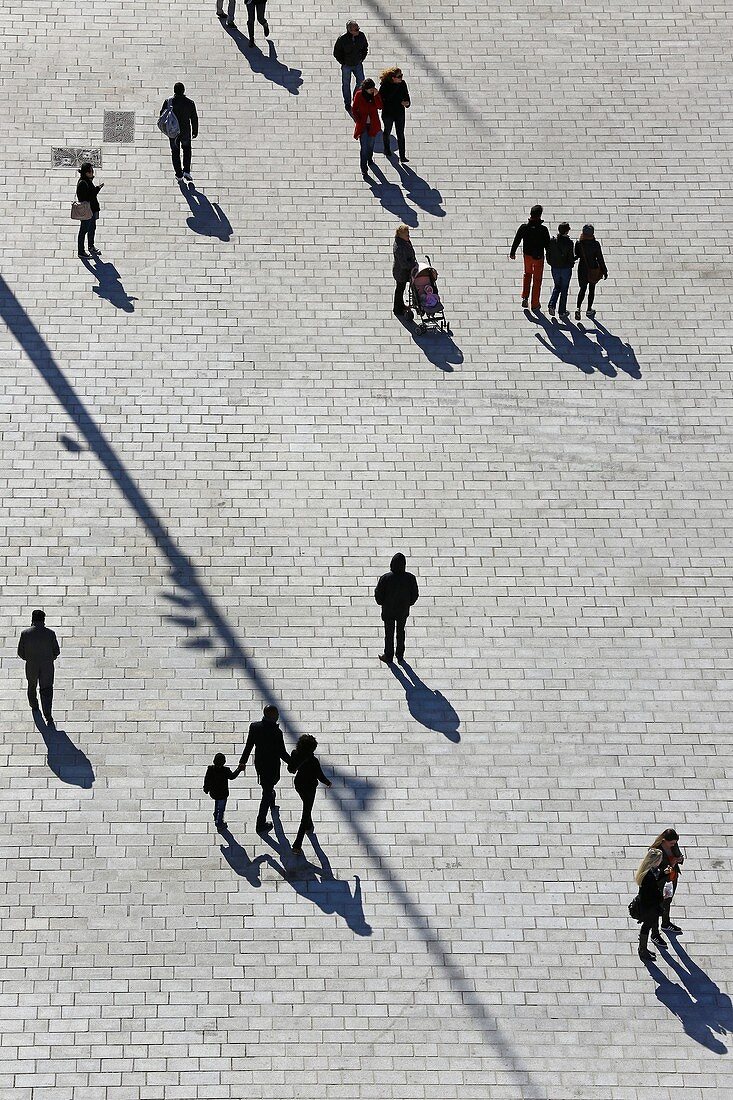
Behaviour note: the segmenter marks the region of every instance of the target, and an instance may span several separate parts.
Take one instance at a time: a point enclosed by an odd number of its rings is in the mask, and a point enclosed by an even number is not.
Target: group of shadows
[[[355,935],[368,936],[373,932],[364,915],[360,877],[355,875],[352,889],[351,880],[337,879],[315,833],[308,835],[319,863],[311,863],[303,855],[295,856],[286,837],[277,806],[272,809],[273,832],[259,837],[273,850],[251,857],[227,827],[221,834],[226,843],[221,845],[221,853],[232,871],[254,888],[262,887],[262,865],[270,868],[300,896],[319,908],[323,913],[340,917]],[[733,1034],[733,1005],[730,998],[690,957],[675,935],[664,950],[664,958],[679,981],[675,981],[652,962],[646,966],[656,984],[655,997],[679,1020],[686,1035],[715,1054],[723,1055],[729,1050],[721,1037]],[[421,724],[440,731],[453,742],[460,740],[458,715],[441,693],[428,688],[406,664],[402,670],[390,665],[393,673],[405,689],[410,712]],[[38,712],[35,721],[47,747],[49,769],[63,781],[85,788],[91,787],[95,777],[90,761],[62,729],[47,727]]]

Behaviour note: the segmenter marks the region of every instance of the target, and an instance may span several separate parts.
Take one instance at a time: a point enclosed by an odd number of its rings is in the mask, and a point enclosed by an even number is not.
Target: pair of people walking
[[[401,70],[395,67],[382,72],[379,91],[371,78],[363,80],[355,93],[351,109],[355,124],[353,139],[360,141],[360,165],[363,178],[368,178],[368,168],[372,166],[377,135],[382,134],[383,153],[388,158],[392,156],[390,138],[393,125],[397,136],[399,158],[402,163],[407,162],[405,146],[405,112],[410,105],[409,92]],[[383,130],[379,115],[381,109]]]
[[[283,735],[278,723],[279,713],[275,706],[265,706],[262,720],[250,724],[248,736],[238,767],[234,770],[226,767],[226,758],[219,752],[206,772],[203,788],[214,801],[214,824],[219,832],[227,828],[224,818],[229,791],[229,782],[235,780],[244,770],[253,752],[255,769],[262,792],[256,822],[256,831],[263,834],[274,827],[267,816],[275,806],[275,789],[280,779],[282,761],[294,775],[294,786],[303,804],[300,824],[292,847],[293,853],[300,854],[305,833],[314,831],[312,811],[319,782],[331,787],[331,783],[323,773],[315,753],[318,741],[310,735],[301,735],[291,756],[286,750]]]
[[[651,933],[652,942],[662,948],[668,945],[661,931],[678,934],[683,930],[671,921],[670,909],[684,857],[679,847],[679,836],[674,829],[668,828],[657,837],[639,864],[634,877],[640,891],[629,907],[630,914],[640,923],[638,953],[642,961],[652,961],[657,957],[648,949],[648,941]]]
[[[545,257],[550,265],[554,284],[548,307],[549,315],[554,316],[557,305],[560,318],[569,318],[567,302],[573,267],[577,261],[579,289],[574,319],[581,320],[581,307],[587,291],[588,299],[586,314],[589,318],[595,317],[594,303],[596,283],[608,277],[608,272],[600,243],[596,240],[593,226],[587,223],[574,247],[569,238],[570,226],[567,222],[560,223],[556,237],[552,238],[542,218],[543,206],[536,205],[531,208],[528,221],[519,226],[510,249],[510,259],[514,259],[521,242],[524,267],[521,304],[523,309],[530,308],[530,294],[532,310],[539,310]]]
[[[270,31],[266,16],[266,6],[267,0],[245,0],[247,11],[248,45],[252,49],[255,44],[254,37],[255,17],[262,27],[266,38],[269,38]],[[228,0],[227,11],[225,15],[223,0],[216,0],[216,16],[229,27],[235,25],[236,0]]]

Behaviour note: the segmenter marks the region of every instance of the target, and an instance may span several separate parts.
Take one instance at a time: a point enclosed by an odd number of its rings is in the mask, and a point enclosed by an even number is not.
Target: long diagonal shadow
[[[266,704],[276,705],[291,737],[296,738],[299,730],[288,718],[275,694],[246,652],[207,592],[192,561],[180,549],[99,428],[57,363],[40,333],[4,279],[0,275],[0,316],[124,497],[159,550],[167,559],[173,581],[188,591],[190,601],[207,620],[210,628],[227,651],[226,666],[237,668],[247,676]],[[335,783],[330,794],[367,856],[384,874],[393,893],[432,959],[445,973],[452,991],[460,1000],[482,1031],[492,1033],[491,1041],[525,1096],[537,1100],[545,1100],[546,1095],[533,1079],[477,992],[469,987],[469,980],[407,889],[387,863],[378,846],[349,810],[349,798],[339,794]]]

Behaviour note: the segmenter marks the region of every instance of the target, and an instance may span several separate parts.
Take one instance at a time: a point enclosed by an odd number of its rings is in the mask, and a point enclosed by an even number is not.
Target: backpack
[[[638,895],[632,899],[628,906],[629,916],[640,923],[642,919],[640,915],[640,897]]]
[[[166,103],[164,108],[157,122],[158,127],[170,140],[174,140],[180,136],[180,128],[178,120],[173,110],[171,98]]]
[[[546,258],[551,267],[572,267],[574,260],[574,253],[573,244],[567,236],[560,236],[552,238],[546,248]]]

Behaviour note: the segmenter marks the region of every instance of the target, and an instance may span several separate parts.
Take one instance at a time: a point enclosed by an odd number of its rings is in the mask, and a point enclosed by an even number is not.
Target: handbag
[[[597,284],[603,277],[603,272],[601,268],[596,266],[589,266],[587,260],[585,249],[583,246],[583,242],[580,242],[589,283],[593,285]]]
[[[90,220],[93,216],[90,203],[87,201],[73,201],[71,207],[71,219],[82,221]]]
[[[632,899],[628,906],[629,915],[637,922],[641,922],[640,909],[640,897],[638,895]]]

